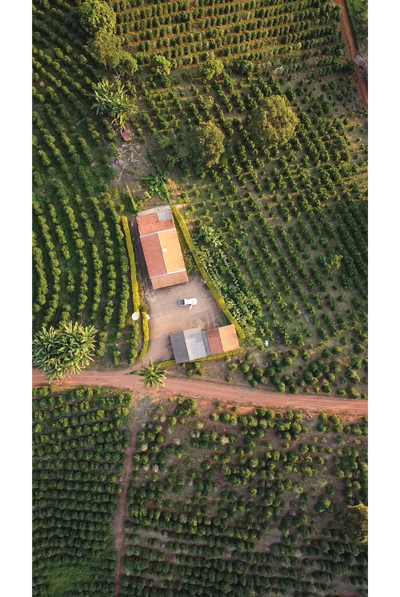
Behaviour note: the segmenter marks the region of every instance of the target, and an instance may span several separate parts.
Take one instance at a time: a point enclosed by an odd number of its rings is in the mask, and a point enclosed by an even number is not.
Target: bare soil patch
[[[223,315],[216,302],[200,275],[195,275],[185,284],[157,290],[148,290],[145,294],[146,302],[149,308],[150,322],[149,320],[150,338],[149,348],[147,354],[141,363],[147,365],[150,359],[155,363],[174,358],[169,338],[169,334],[197,327],[202,330],[213,329],[223,322]],[[191,308],[178,306],[179,298],[197,298],[198,304]]]

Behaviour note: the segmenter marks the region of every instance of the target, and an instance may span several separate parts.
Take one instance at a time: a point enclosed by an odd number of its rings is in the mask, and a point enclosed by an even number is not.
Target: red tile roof
[[[166,274],[167,270],[164,261],[163,254],[161,250],[160,242],[157,233],[149,236],[141,237],[141,242],[148,272],[150,279],[154,276],[158,276],[162,274]]]
[[[222,353],[223,352],[228,352],[239,348],[239,342],[236,334],[236,330],[233,324],[232,324],[218,328],[219,333],[223,349]]]
[[[184,283],[189,281],[186,271],[182,271],[184,272],[173,273],[161,276],[151,279],[153,289],[157,289],[179,284]]]
[[[142,216],[137,216],[137,222],[140,236],[152,233],[175,228],[173,220],[171,219],[159,221],[157,213],[153,213]]]
[[[208,330],[206,333],[210,349],[210,353],[213,355],[218,354],[220,354],[224,352],[220,337],[219,331],[219,327],[214,329]]]
[[[159,231],[158,236],[160,243],[162,249],[166,249],[163,253],[164,262],[168,273],[178,272],[185,269],[185,265],[176,229],[160,232]]]
[[[187,282],[188,278],[179,240],[173,219],[164,219],[158,220],[159,216],[168,218],[168,211],[165,209],[160,212],[156,212],[137,216],[137,221],[142,248],[148,272],[153,288],[155,289],[182,283]]]

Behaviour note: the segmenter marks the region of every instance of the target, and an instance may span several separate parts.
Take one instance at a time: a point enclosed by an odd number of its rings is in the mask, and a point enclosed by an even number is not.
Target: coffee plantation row
[[[195,1],[184,0],[179,2],[145,3],[140,0],[112,2],[116,17],[116,33],[123,47],[131,52],[140,65],[148,65],[153,54],[161,55],[170,60],[174,68],[200,63],[211,50],[219,57],[247,60],[264,60],[286,73],[311,70],[328,65],[335,71],[344,63],[344,44],[338,28],[340,9],[324,0],[303,0],[298,2],[268,1],[233,2]]]
[[[127,447],[129,440],[126,422],[132,397],[115,390],[105,390],[101,388],[81,388],[62,393],[52,392],[50,387],[34,389],[33,415],[33,595],[80,594],[111,595],[113,588],[114,557],[111,522],[114,515],[120,488],[118,483],[122,470],[124,458],[123,449]]]
[[[109,194],[109,181],[116,176],[110,165],[110,156],[116,154],[116,134],[108,120],[96,116],[91,108],[92,100],[89,96],[101,70],[85,44],[85,39],[78,24],[59,8],[44,10],[46,3],[37,3],[33,18],[33,227],[33,330],[38,330],[44,325],[56,325],[60,322],[69,320],[93,323],[99,332],[96,356],[100,358],[109,344],[108,354],[117,365],[121,352],[115,349],[115,341],[137,336],[129,327],[128,304],[130,300],[127,256],[118,210],[118,189]],[[123,358],[129,358],[130,345],[124,342],[121,346]]]
[[[34,462],[33,487],[34,595],[69,597],[80,594],[113,595],[117,587],[120,595],[152,597],[202,595],[334,595],[341,594],[366,595],[367,550],[364,543],[350,539],[342,522],[346,507],[367,502],[367,418],[351,419],[323,413],[312,418],[295,411],[277,412],[263,408],[241,408],[208,404],[181,397],[147,405],[140,418],[136,415],[141,404],[129,395],[113,389],[93,387],[62,391],[46,387],[34,389],[33,410]],[[114,585],[115,556],[113,531],[117,500],[122,488],[122,471],[131,432],[135,443],[132,471],[127,494],[128,516],[124,523],[121,574]],[[132,399],[131,425],[126,424]]]

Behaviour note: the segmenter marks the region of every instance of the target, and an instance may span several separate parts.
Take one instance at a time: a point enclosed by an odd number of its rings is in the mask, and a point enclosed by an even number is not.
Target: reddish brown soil
[[[313,395],[290,395],[275,393],[257,389],[245,388],[203,380],[166,378],[164,386],[157,391],[144,389],[142,378],[136,375],[130,375],[128,371],[103,372],[91,371],[83,372],[79,375],[74,375],[54,384],[58,387],[84,385],[99,385],[126,389],[134,393],[137,399],[152,394],[162,398],[180,393],[188,396],[220,401],[245,406],[249,405],[274,407],[283,409],[287,407],[304,409],[316,412],[329,411],[358,416],[366,415],[368,411],[368,402],[363,400],[359,401],[332,397],[325,397]],[[32,382],[34,387],[48,384],[45,377],[39,370],[33,370]]]
[[[336,3],[342,7],[341,18],[341,25],[344,37],[346,49],[346,54],[349,59],[353,60],[357,54],[357,48],[352,34],[351,27],[345,3],[345,0],[336,0]],[[356,66],[356,78],[361,98],[365,108],[368,108],[368,91],[365,79],[363,77],[358,66]]]

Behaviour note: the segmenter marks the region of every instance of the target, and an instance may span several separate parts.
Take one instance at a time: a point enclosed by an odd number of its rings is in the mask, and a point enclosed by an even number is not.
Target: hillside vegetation
[[[252,1],[241,4],[205,1],[152,3],[139,0],[110,3],[88,2],[116,18],[91,23],[82,17],[88,3],[43,0],[34,5],[33,63],[34,134],[33,305],[34,330],[72,320],[94,325],[97,333],[96,355],[102,365],[131,364],[146,352],[149,337],[128,317],[135,307],[130,296],[131,287],[143,313],[147,308],[141,285],[131,281],[142,269],[129,267],[120,215],[168,201],[180,206],[208,278],[224,299],[230,315],[247,331],[243,346],[254,356],[250,364],[233,362],[235,383],[242,371],[253,387],[261,383],[282,392],[325,392],[365,399],[367,392],[367,150],[364,117],[351,76],[354,66],[345,59],[343,39],[339,25],[340,7],[323,0],[306,0],[302,2]],[[133,140],[123,144],[119,131],[126,126],[133,133]],[[278,356],[264,354],[266,342]]]

